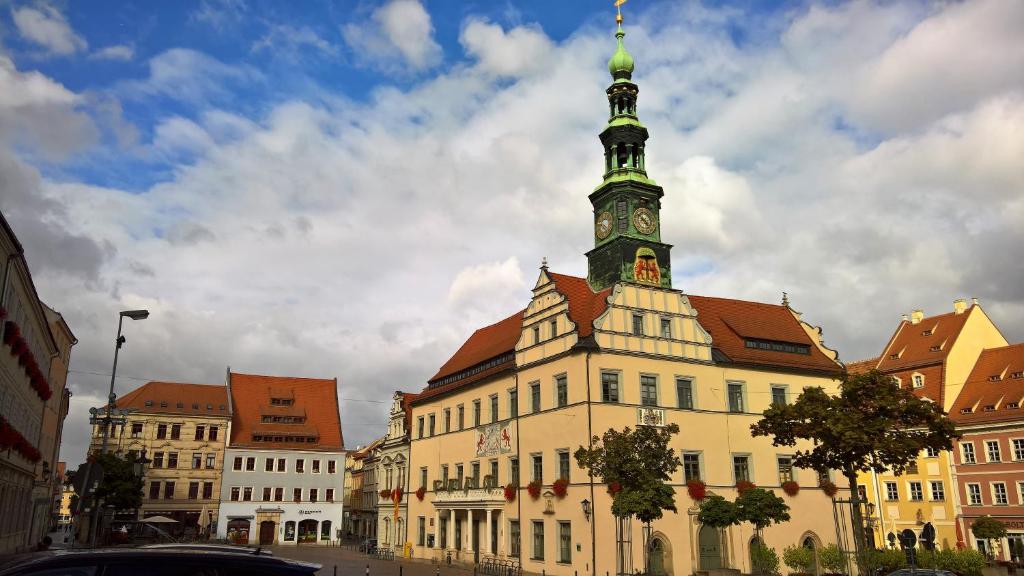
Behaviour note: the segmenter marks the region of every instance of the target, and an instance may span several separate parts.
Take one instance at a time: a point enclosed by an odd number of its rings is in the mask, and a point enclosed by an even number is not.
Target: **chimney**
[[[923,310],[919,309],[911,311],[911,320],[912,324],[916,324],[920,323],[924,316]]]
[[[977,306],[979,306],[979,302],[978,298],[974,297],[972,297],[972,305]]]
[[[901,315],[902,322],[903,321],[905,322],[910,320],[907,314],[905,313]]]
[[[966,310],[967,306],[966,299],[962,298],[954,300],[953,305],[955,314],[962,314]]]

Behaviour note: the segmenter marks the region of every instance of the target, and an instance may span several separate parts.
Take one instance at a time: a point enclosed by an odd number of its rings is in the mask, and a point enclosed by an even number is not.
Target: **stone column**
[[[470,552],[475,551],[473,544],[473,532],[474,528],[473,523],[473,510],[470,508],[467,512],[467,529],[464,535],[468,537],[468,544],[467,548]]]
[[[496,552],[491,549],[492,535],[491,537],[492,525],[492,510],[487,508],[486,513],[485,542],[484,549],[487,554],[493,554]]]
[[[435,533],[434,548],[440,548],[440,532],[441,528],[440,519],[440,511],[435,506]]]

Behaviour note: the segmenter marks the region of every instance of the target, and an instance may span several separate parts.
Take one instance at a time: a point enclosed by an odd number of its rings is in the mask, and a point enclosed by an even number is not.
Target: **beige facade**
[[[407,509],[409,498],[415,496],[408,491],[410,474],[409,465],[409,439],[407,425],[407,398],[416,396],[397,391],[393,396],[389,419],[388,432],[377,450],[375,477],[378,478],[377,525],[376,532],[379,546],[390,548],[403,553],[408,540],[408,519]],[[388,498],[379,497],[380,492],[386,490],[389,494]]]
[[[764,530],[767,544],[777,549],[809,539],[818,545],[835,540],[831,500],[818,487],[819,477],[813,470],[789,470],[782,461],[792,450],[772,447],[770,439],[750,437],[749,427],[781,392],[790,400],[810,385],[836,391],[835,375],[760,366],[747,368],[716,361],[711,337],[685,294],[679,291],[620,283],[609,293],[605,311],[593,319],[593,338],[581,338],[581,314],[575,314],[567,292],[543,268],[530,306],[523,312],[513,367],[461,386],[445,382],[433,396],[430,386],[412,406],[412,491],[425,471],[427,490],[424,500],[409,498],[410,535],[416,557],[471,562],[487,557],[519,558],[525,571],[552,574],[602,574],[616,571],[616,537],[609,490],[576,465],[571,453],[605,430],[675,422],[682,429],[672,445],[690,465],[690,474],[706,482],[708,491],[733,498],[737,481],[745,479],[780,493],[781,482],[791,476],[803,488],[795,497],[785,496],[793,521]],[[750,572],[749,544],[754,532],[748,524],[720,531],[701,527],[696,519],[696,503],[689,497],[683,468],[672,478],[678,511],[653,524],[653,539],[665,574],[686,574],[722,566]],[[632,568],[643,569],[643,528],[635,521],[627,538],[632,540]],[[815,329],[806,328],[819,352],[834,361],[835,353],[821,345]],[[569,479],[566,497],[555,496],[553,484],[559,478]],[[534,479],[543,484],[538,498],[532,498],[525,487]],[[517,485],[512,502],[507,501],[502,486]],[[794,326],[805,326],[791,310],[784,310]],[[591,516],[584,515],[583,500],[590,502]]]

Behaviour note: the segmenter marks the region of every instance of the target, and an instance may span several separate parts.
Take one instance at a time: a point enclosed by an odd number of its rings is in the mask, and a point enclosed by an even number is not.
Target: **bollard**
[[[333,570],[333,576],[337,576],[337,565],[334,565]]]
[[[402,576],[403,574],[403,566],[400,565],[399,570],[399,576]]]
[[[370,568],[369,564],[366,565],[365,574],[366,576],[370,576]]]

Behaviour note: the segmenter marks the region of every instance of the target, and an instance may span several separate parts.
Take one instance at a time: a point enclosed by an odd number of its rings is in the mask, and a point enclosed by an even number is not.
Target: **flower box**
[[[528,492],[533,499],[539,498],[541,491],[541,485],[540,481],[534,480],[529,483],[527,487]]]
[[[566,495],[569,482],[567,478],[559,478],[554,482],[553,486],[553,490],[554,494],[560,498],[564,498]]]
[[[785,493],[790,496],[796,496],[800,490],[799,484],[795,481],[790,480],[783,483],[782,488]]]
[[[706,495],[706,484],[700,480],[692,480],[687,483],[687,488],[690,498],[696,501],[703,500]]]

